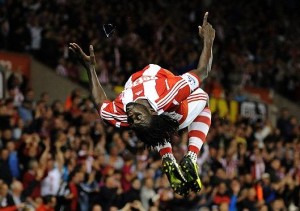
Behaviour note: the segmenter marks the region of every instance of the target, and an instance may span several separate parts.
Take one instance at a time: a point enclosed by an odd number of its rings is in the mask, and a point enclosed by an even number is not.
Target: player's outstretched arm
[[[90,44],[89,51],[90,55],[89,56],[84,53],[79,45],[75,43],[70,43],[69,49],[75,54],[80,63],[84,66],[87,71],[89,80],[91,94],[92,94],[93,101],[96,107],[100,108],[103,103],[107,98],[106,94],[103,89],[98,79],[95,69],[96,62],[94,52],[93,46],[91,45]]]
[[[215,30],[210,23],[207,22],[208,15],[207,11],[204,16],[203,22],[202,26],[199,26],[199,34],[200,36],[203,40],[203,47],[198,64],[197,69],[193,70],[192,72],[196,73],[203,81],[207,76],[211,69],[213,57],[212,50],[214,40],[215,36]]]

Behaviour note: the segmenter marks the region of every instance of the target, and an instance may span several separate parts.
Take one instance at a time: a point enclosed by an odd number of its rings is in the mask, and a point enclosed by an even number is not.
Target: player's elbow
[[[199,77],[203,80],[203,79],[207,78],[209,70],[208,71],[208,67],[202,67],[198,68],[198,73]]]

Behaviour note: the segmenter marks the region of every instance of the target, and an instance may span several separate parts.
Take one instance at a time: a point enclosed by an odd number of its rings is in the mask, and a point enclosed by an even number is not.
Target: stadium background
[[[300,204],[300,149],[299,132],[300,107],[299,14],[299,0],[236,1],[223,0],[183,1],[135,1],[109,0],[105,1],[33,0],[0,0],[0,97],[0,210],[54,210],[109,210],[299,210]],[[111,98],[119,92],[130,74],[150,63],[155,63],[180,74],[196,66],[201,50],[201,41],[196,31],[205,11],[209,11],[209,22],[216,28],[213,68],[203,87],[210,94],[210,107],[214,113],[209,134],[198,160],[204,187],[200,194],[191,194],[187,199],[174,195],[165,176],[160,172],[160,160],[157,153],[145,150],[131,133],[102,125],[92,105],[87,91],[88,83],[86,73],[74,60],[67,50],[68,42],[78,42],[86,51],[89,44],[93,44],[96,50],[99,78]],[[174,141],[174,155],[179,160],[186,151],[187,132],[183,131]]]

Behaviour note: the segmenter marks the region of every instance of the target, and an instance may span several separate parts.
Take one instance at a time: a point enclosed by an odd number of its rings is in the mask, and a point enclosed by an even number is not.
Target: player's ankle
[[[170,158],[173,162],[176,162],[176,160],[173,154],[171,153],[167,153],[163,155],[162,154],[162,159],[166,158]]]
[[[196,163],[197,161],[198,156],[196,152],[190,151],[187,152],[187,156],[189,156],[191,158],[192,162]]]

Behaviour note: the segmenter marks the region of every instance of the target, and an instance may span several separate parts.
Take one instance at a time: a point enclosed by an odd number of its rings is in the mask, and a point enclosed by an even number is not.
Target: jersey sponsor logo
[[[133,82],[132,85],[132,86],[136,86],[143,83],[147,81],[154,80],[155,80],[158,78],[154,76],[142,76],[140,77]]]
[[[193,86],[197,85],[196,84],[196,81],[192,76],[188,75],[187,74],[187,79],[189,84]]]

